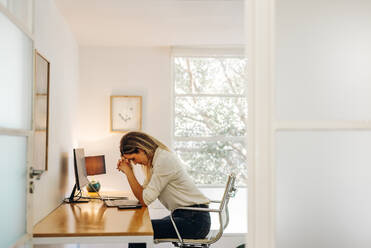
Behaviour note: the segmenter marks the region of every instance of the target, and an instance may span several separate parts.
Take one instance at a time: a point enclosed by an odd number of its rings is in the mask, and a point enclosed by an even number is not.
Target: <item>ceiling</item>
[[[214,45],[218,46],[225,45],[244,45],[243,19],[244,5],[244,0],[55,0],[58,8],[68,23],[80,46],[191,46]]]

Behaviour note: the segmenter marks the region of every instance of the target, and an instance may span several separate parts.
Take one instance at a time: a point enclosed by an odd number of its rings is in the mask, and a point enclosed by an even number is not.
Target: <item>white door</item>
[[[28,9],[28,4],[20,5],[28,10],[14,12],[15,8],[10,8],[10,1],[1,1],[0,4],[0,165],[2,176],[0,183],[2,193],[0,199],[0,204],[1,208],[0,215],[0,247],[12,247],[27,246],[32,234],[31,201],[29,169],[31,164],[32,144],[33,129],[32,124],[32,117],[33,71],[33,41],[31,33],[27,27],[33,26],[28,23],[24,25],[24,21],[21,17],[20,13],[30,13]]]
[[[371,247],[371,240],[369,232],[371,228],[371,165],[371,124],[371,73],[371,1],[356,0],[352,1],[336,0],[276,0],[276,37],[275,112],[276,128],[275,137],[276,235],[276,248],[310,247],[323,248],[333,247],[342,248],[364,248]]]
[[[249,161],[249,247],[263,248],[333,248],[371,248],[371,239],[369,233],[371,229],[371,166],[370,148],[371,144],[371,1],[357,0],[247,0],[249,25],[249,88],[251,92],[249,107],[250,128]]]

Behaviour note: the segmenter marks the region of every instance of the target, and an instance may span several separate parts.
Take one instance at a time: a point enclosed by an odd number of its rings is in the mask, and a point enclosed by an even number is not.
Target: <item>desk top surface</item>
[[[153,230],[148,210],[145,206],[139,209],[126,209],[120,210],[115,207],[106,207],[102,201],[98,200],[90,200],[90,203],[82,203],[66,204],[65,202],[34,226],[33,235],[35,237],[65,237],[88,236],[153,236]]]

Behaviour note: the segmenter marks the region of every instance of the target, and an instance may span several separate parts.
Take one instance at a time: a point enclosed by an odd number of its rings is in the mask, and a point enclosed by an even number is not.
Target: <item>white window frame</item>
[[[174,61],[176,57],[208,58],[238,58],[242,59],[247,57],[243,56],[245,55],[244,48],[239,46],[233,46],[229,47],[173,47],[171,53],[171,120],[172,118],[171,127],[171,147],[175,147],[174,146],[175,141],[203,141],[214,142],[222,140],[229,141],[237,141],[246,142],[248,135],[239,137],[235,136],[225,137],[227,136],[213,137],[207,137],[203,136],[193,137],[177,137],[174,135],[175,123],[175,101],[176,97],[195,96],[200,97],[233,97],[240,98],[247,97],[246,90],[244,94],[176,94],[175,91],[175,86],[174,82],[175,78],[174,71]],[[197,187],[202,188],[224,188],[226,185],[216,184],[197,184]],[[188,149],[184,148],[183,151],[199,151],[199,149]],[[245,188],[248,186],[239,186],[239,188]]]

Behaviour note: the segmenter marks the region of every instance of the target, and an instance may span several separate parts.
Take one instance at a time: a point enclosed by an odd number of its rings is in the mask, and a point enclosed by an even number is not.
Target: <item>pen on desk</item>
[[[133,209],[140,208],[143,206],[139,205],[120,205],[119,204],[118,209]]]

